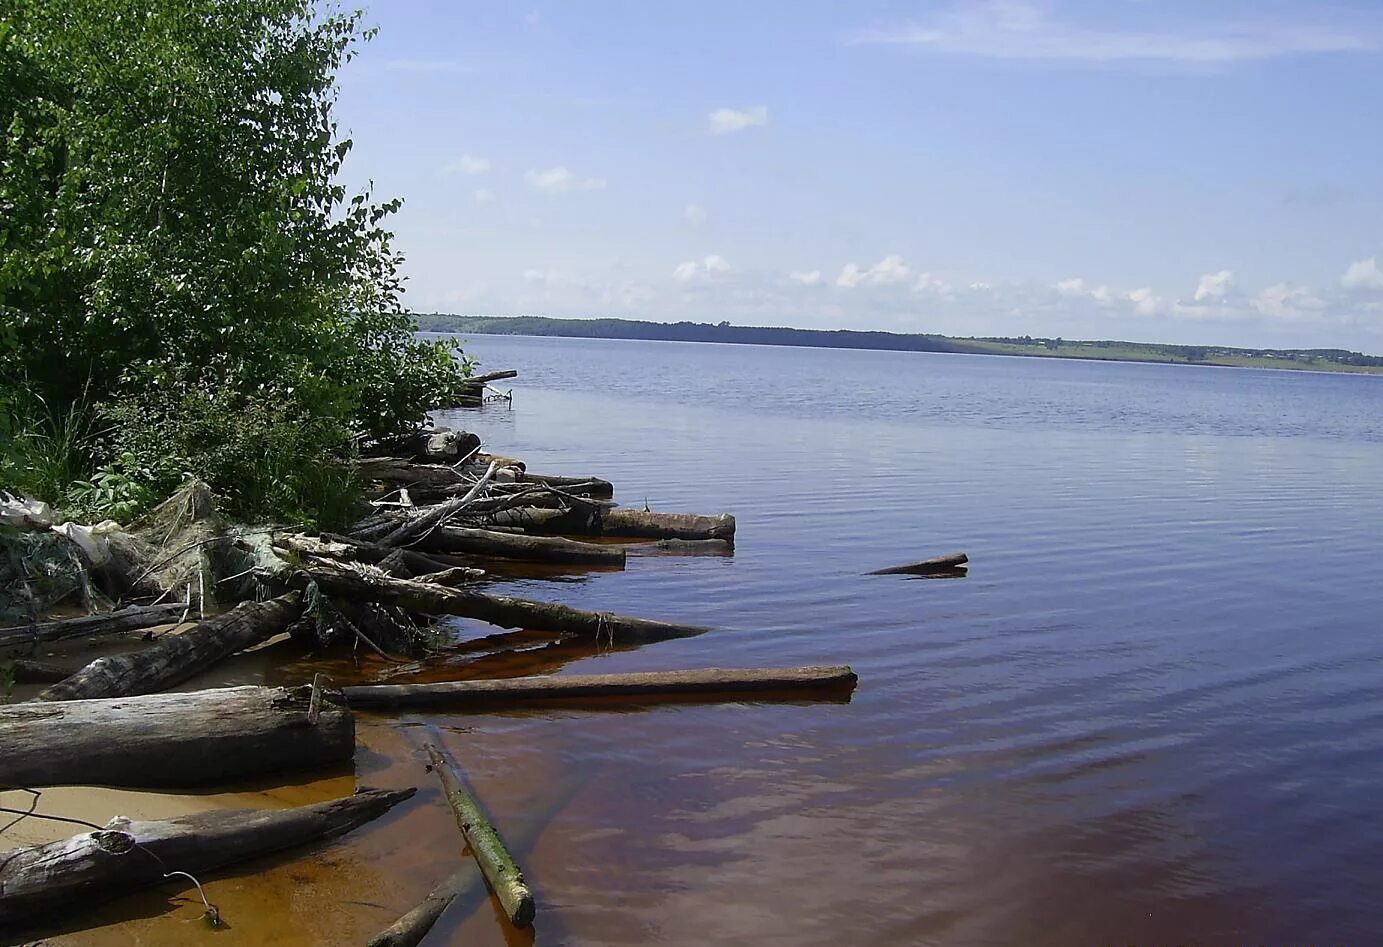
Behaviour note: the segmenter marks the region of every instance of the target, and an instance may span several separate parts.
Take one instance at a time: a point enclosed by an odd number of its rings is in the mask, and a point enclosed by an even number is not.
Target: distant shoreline
[[[906,334],[877,331],[800,329],[683,322],[669,324],[623,319],[565,319],[531,316],[490,317],[433,313],[416,315],[419,331],[551,337],[773,345],[777,346],[969,354],[1292,370],[1383,374],[1383,358],[1340,349],[1261,349],[1108,341],[1084,341],[1038,338],[966,338],[927,334]]]

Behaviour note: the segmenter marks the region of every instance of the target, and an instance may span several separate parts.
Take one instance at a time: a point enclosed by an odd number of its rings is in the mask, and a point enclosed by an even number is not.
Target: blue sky
[[[1383,3],[1183,2],[1152,0],[957,2],[567,2],[562,4],[391,0],[366,8],[380,34],[344,72],[337,118],[355,140],[347,180],[406,200],[393,225],[407,258],[408,304],[418,311],[595,316],[893,330],[1383,350]]]

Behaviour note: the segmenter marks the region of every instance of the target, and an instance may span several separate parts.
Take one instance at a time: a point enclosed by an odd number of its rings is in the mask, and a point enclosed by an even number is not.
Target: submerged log
[[[35,625],[0,628],[0,652],[79,637],[112,634],[138,630],[178,621],[188,609],[186,603],[175,602],[148,606],[132,606],[105,613],[41,622]]]
[[[617,538],[704,540],[717,539],[733,544],[736,527],[735,518],[729,514],[710,516],[691,514],[649,512],[630,508],[582,507],[566,511],[529,507],[507,510],[493,516],[496,524],[521,526],[532,533],[550,534],[590,535]]]
[[[933,558],[928,560],[872,571],[867,575],[886,575],[895,574],[924,575],[953,572],[957,571],[969,561],[967,556],[963,551]]]
[[[509,708],[550,701],[599,698],[633,698],[669,701],[722,697],[728,700],[800,700],[813,695],[848,693],[857,684],[857,676],[849,666],[752,669],[718,669],[535,677],[414,684],[346,686],[342,692],[347,703],[356,708],[407,708],[442,706],[452,709]]]
[[[101,829],[54,842],[0,853],[0,929],[17,929],[59,910],[67,915],[86,907],[96,899],[167,881],[175,871],[195,874],[347,832],[374,819],[414,794],[414,789],[395,791],[364,790],[350,797],[284,810],[218,810],[162,821],[131,821],[118,816]]]
[[[138,788],[200,785],[284,771],[318,768],[347,763],[354,754],[354,725],[350,710],[324,701],[313,725],[308,722],[311,687],[288,689],[244,686],[191,692],[62,702],[50,704],[23,703],[0,706],[0,786],[100,785]]]
[[[234,653],[260,643],[281,632],[302,612],[300,596],[296,591],[265,602],[245,602],[227,612],[204,621],[182,634],[166,636],[154,644],[139,651],[99,658],[64,680],[43,691],[36,699],[43,701],[71,700],[153,693],[176,685]]]
[[[719,539],[693,540],[665,539],[647,543],[628,544],[624,547],[628,555],[637,556],[734,556],[734,545],[727,540]]]
[[[436,746],[427,743],[424,748],[433,769],[438,775],[458,826],[472,855],[512,923],[520,928],[531,924],[535,914],[534,900],[521,871],[493,826],[484,815],[474,797],[467,791],[461,774]]]
[[[428,614],[450,614],[482,620],[501,627],[563,632],[613,643],[643,643],[698,635],[710,630],[702,626],[675,624],[608,613],[589,612],[554,603],[542,602],[486,593],[470,589],[450,589],[421,581],[394,579],[379,573],[347,569],[324,563],[303,570],[329,595],[392,602],[412,611]]]
[[[557,537],[520,535],[481,529],[450,527],[437,527],[418,542],[418,548],[429,551],[530,561],[617,566],[622,566],[626,560],[623,547],[581,542]]]
[[[423,901],[369,941],[367,947],[416,947],[422,940],[453,901],[468,891],[473,890],[482,878],[478,866],[469,862],[460,869],[442,881],[429,892]]]

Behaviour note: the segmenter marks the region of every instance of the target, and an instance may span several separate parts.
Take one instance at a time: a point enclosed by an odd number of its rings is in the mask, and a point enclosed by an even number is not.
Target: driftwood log
[[[304,568],[303,572],[329,595],[394,603],[412,611],[427,614],[447,614],[478,619],[502,627],[561,632],[613,643],[644,643],[698,635],[710,630],[703,626],[675,624],[614,614],[585,611],[556,603],[542,602],[486,593],[471,589],[451,589],[421,581],[394,579],[379,573],[322,563]]]
[[[316,537],[303,534],[277,534],[274,539],[275,545],[293,555],[322,558],[345,562],[358,562],[382,566],[387,559],[402,564],[402,570],[385,567],[385,571],[402,578],[429,576],[429,581],[436,581],[436,573],[449,572],[451,580],[478,579],[486,576],[483,570],[464,565],[462,561],[452,557],[440,558],[406,548],[392,548],[333,534]],[[465,569],[464,573],[453,572],[458,568]]]
[[[666,701],[719,697],[729,700],[799,700],[815,695],[848,694],[857,684],[857,675],[847,666],[752,669],[722,669],[531,677],[415,684],[346,686],[342,691],[344,698],[354,709],[440,707],[451,709],[488,709],[518,707],[551,701],[600,698],[630,698]]]
[[[133,822],[117,816],[102,830],[88,832],[59,841],[0,853],[0,931],[27,926],[56,911],[71,914],[104,897],[167,881],[175,872],[198,873],[344,833],[374,819],[414,794],[414,789],[395,791],[364,790],[351,797],[290,809],[212,811],[170,820]]]
[[[285,771],[310,769],[347,763],[354,755],[354,725],[350,710],[329,701],[321,703],[315,725],[308,722],[311,687],[290,689],[246,686],[190,692],[51,703],[22,703],[0,706],[0,786],[100,785],[138,788],[197,785]]]
[[[529,926],[535,914],[534,898],[521,872],[496,830],[483,813],[478,803],[466,788],[463,777],[451,761],[435,745],[427,744],[423,746],[432,768],[439,777],[458,826],[473,857],[512,923],[519,927]]]
[[[595,477],[574,477],[531,473],[521,468],[513,466],[501,466],[496,473],[496,480],[502,482],[516,482],[540,484],[562,489],[571,488],[578,488],[584,491],[586,496],[598,499],[608,499],[614,496],[614,487],[610,482]]]
[[[581,542],[552,536],[527,536],[481,529],[438,527],[418,541],[418,548],[428,551],[530,561],[607,566],[623,566],[626,552],[621,546]]]
[[[540,534],[590,535],[617,538],[644,539],[720,540],[733,544],[736,527],[735,518],[729,514],[710,516],[691,514],[648,512],[631,508],[603,508],[596,506],[583,506],[566,511],[534,507],[525,507],[494,513],[493,522],[498,525],[523,527],[528,532]]]
[[[623,546],[628,556],[734,556],[734,545],[727,540],[719,539],[693,540],[665,539],[646,543],[631,543]]]
[[[16,649],[26,649],[34,646],[71,638],[112,634],[139,630],[178,621],[188,609],[186,603],[174,603],[146,606],[132,606],[105,613],[41,622],[35,625],[0,628],[0,652]]]
[[[367,947],[416,947],[422,940],[453,901],[465,893],[483,885],[482,877],[477,865],[468,861],[464,866],[442,881],[430,891],[422,902],[368,941]]]
[[[69,677],[70,671],[55,665],[26,659],[12,659],[10,660],[0,660],[0,681],[8,674],[14,683],[25,684],[55,683]]]
[[[941,556],[926,560],[872,571],[868,575],[888,575],[895,574],[918,575],[926,575],[955,572],[965,565],[969,560],[964,551]]]
[[[182,634],[166,636],[147,648],[123,654],[98,658],[66,679],[44,690],[36,699],[43,701],[72,700],[154,693],[182,682],[236,652],[262,642],[284,630],[302,611],[299,592],[290,593],[265,602],[245,602],[227,612],[204,621]]]

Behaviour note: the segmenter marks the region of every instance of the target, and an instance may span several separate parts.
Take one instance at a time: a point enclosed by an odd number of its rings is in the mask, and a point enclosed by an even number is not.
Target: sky
[[[1383,3],[1262,0],[1001,0],[831,3],[800,0],[679,3],[374,0],[364,20],[380,32],[343,71],[336,118],[354,143],[345,183],[405,202],[391,224],[406,258],[407,303],[414,311],[681,320],[989,336],[1038,336],[1283,347],[1339,347],[1383,354]]]

